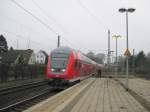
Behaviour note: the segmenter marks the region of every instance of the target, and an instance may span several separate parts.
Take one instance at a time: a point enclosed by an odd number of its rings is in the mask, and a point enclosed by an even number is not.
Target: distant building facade
[[[40,50],[36,55],[36,64],[47,64],[47,62],[48,56],[46,52],[42,50]]]
[[[31,64],[29,65],[34,64],[36,63],[36,59],[34,51],[30,49],[26,49],[28,50],[9,50],[8,52],[0,53],[1,61],[1,63],[13,65],[18,64]]]

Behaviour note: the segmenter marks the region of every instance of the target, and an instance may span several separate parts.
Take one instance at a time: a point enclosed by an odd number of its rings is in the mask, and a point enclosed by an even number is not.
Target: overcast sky
[[[118,9],[122,7],[130,8],[131,7],[136,8],[136,12],[129,14],[129,47],[131,50],[134,48],[136,52],[143,50],[147,53],[150,49],[150,38],[149,40],[150,32],[150,0],[14,0],[19,4],[27,10],[37,17],[49,27],[49,29],[47,28],[29,14],[20,8],[10,0],[0,0],[0,33],[4,35],[8,42],[9,47],[12,46],[15,48],[24,49],[28,48],[28,47],[37,51],[41,49],[45,50],[49,52],[56,47],[57,41],[57,34],[61,35],[61,45],[69,46],[73,48],[78,49],[85,53],[89,51],[106,53],[107,47],[107,31],[109,28],[111,32],[111,36],[114,34],[118,34],[122,36],[118,41],[118,51],[120,55],[124,53],[126,45],[125,14],[118,13]],[[115,50],[115,40],[111,37],[111,50]]]

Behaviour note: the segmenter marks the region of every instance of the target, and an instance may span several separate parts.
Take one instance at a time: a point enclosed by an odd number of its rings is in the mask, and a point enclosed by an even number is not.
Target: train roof
[[[96,64],[96,62],[86,56],[82,53],[80,53],[81,55],[80,56],[81,60],[82,60],[88,63],[95,64]]]
[[[81,60],[85,61],[85,62],[93,64],[98,64],[96,62],[89,58],[81,52],[77,50],[75,50],[69,47],[65,46],[61,46],[61,47],[55,49],[50,52],[53,53],[63,53],[70,54],[71,51],[73,51],[80,54],[80,56]]]
[[[65,53],[69,54],[73,49],[72,49],[69,47],[65,46],[61,46],[61,47],[55,49],[50,52],[53,53]]]

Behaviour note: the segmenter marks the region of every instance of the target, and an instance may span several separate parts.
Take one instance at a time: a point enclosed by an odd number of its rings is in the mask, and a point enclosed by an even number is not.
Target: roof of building
[[[31,55],[33,52],[33,50],[29,49],[25,50],[10,50],[7,52],[0,53],[0,57],[2,57],[1,61],[2,59],[2,63],[9,63],[7,64],[11,63],[14,63],[19,56],[22,56],[26,64],[27,62],[28,64],[29,58],[30,60]]]
[[[48,56],[48,55],[45,51],[41,50],[36,54],[41,53],[42,53],[46,56]]]

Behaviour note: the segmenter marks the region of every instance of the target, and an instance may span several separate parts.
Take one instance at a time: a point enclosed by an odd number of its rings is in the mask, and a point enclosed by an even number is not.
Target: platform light
[[[127,8],[129,9],[124,8],[120,8],[119,11],[120,13],[124,13],[125,11],[126,15],[126,49],[128,49],[128,13],[132,13],[137,9],[131,8]],[[129,63],[128,58],[130,57],[126,56],[126,88],[127,92],[129,87],[128,86],[129,69]]]

